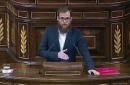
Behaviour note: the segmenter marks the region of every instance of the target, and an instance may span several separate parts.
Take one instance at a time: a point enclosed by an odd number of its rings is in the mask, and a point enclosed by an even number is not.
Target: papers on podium
[[[119,72],[118,68],[114,67],[99,67],[95,69],[99,72],[100,72],[101,75],[108,75],[119,74]]]

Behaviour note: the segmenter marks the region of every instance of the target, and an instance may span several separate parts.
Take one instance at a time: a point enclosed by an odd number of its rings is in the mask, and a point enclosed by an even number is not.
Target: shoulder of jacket
[[[81,32],[80,29],[76,28],[77,27],[72,27],[72,31],[77,32]]]
[[[47,26],[45,30],[48,31],[53,31],[55,27],[56,28],[58,28],[54,25],[50,25],[52,26]]]
[[[47,26],[46,29],[46,30],[50,31],[51,30],[55,30],[53,29],[58,27],[54,25],[49,25],[51,26]]]

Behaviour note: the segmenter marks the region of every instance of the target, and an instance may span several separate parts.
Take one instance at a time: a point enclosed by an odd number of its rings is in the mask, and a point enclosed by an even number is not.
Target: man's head
[[[67,31],[71,24],[72,19],[71,15],[71,11],[66,5],[65,7],[59,8],[59,10],[57,12],[57,19],[59,26],[59,30],[63,33],[67,32]]]

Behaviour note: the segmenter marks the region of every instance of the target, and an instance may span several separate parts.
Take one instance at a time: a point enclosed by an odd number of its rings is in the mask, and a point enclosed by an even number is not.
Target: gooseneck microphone
[[[52,46],[51,44],[51,47],[47,50],[50,51],[55,45],[55,44],[54,42]]]
[[[73,45],[79,55],[80,56],[81,56],[80,52],[78,48],[74,43]]]

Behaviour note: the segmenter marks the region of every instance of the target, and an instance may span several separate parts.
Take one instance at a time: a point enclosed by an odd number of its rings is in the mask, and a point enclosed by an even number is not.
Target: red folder
[[[108,75],[119,74],[119,72],[118,68],[114,67],[99,67],[95,69],[99,72],[100,72],[101,75]]]

